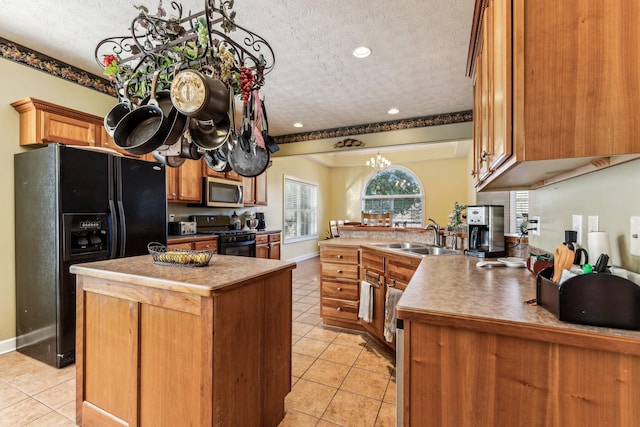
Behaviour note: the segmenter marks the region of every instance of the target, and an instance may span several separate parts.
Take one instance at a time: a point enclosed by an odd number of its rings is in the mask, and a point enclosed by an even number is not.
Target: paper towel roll
[[[612,256],[610,246],[608,232],[599,231],[597,232],[588,232],[587,242],[588,250],[590,256],[590,260],[593,259],[593,264],[602,253],[606,254],[610,257]]]

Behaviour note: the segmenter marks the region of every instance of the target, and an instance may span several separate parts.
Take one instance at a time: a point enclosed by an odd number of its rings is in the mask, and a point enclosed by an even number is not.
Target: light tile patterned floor
[[[284,427],[376,426],[395,426],[395,373],[393,352],[370,339],[364,334],[322,325],[319,303],[320,269],[318,257],[299,263],[293,275],[292,391],[285,399],[286,416],[279,426]],[[75,369],[73,365],[62,369],[56,369],[16,352],[0,355],[0,427],[70,427],[75,425]]]

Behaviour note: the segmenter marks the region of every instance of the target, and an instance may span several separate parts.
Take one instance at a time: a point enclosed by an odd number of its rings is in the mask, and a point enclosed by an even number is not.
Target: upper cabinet
[[[32,98],[26,98],[10,104],[20,113],[20,145],[38,145],[58,142],[71,145],[90,146],[100,146],[103,119],[99,117]]]
[[[243,197],[243,202],[245,206],[267,205],[267,173],[266,171],[255,177],[248,178],[244,176],[243,183],[244,190]]]
[[[166,167],[167,191],[167,199],[169,202],[192,203],[200,203],[202,200],[202,167],[199,160],[187,160],[178,168]]]
[[[604,7],[598,2],[587,2],[580,0],[553,1],[497,0],[476,0],[467,72],[474,82],[474,179],[478,190],[534,188],[601,168],[640,157],[640,122],[634,116],[640,105],[640,63],[635,60],[640,32],[640,3],[629,1],[612,2]]]

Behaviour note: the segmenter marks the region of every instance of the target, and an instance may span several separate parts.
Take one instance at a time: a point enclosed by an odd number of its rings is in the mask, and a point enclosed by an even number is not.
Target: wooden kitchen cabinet
[[[269,259],[269,251],[268,234],[256,235],[256,257],[258,258]]]
[[[360,251],[358,247],[330,246],[321,246],[320,254],[321,268],[321,315],[325,324],[359,329],[358,312],[359,286],[359,259]]]
[[[389,255],[386,260],[386,280],[389,285],[404,291],[421,261],[421,258],[417,258],[409,256],[401,256]]]
[[[281,240],[280,231],[272,232],[261,234],[256,235],[256,257],[259,258],[271,259],[275,259],[279,260],[281,257]]]
[[[386,298],[385,265],[386,257],[384,253],[366,248],[361,249],[361,278],[369,283],[373,286],[373,311],[372,322],[360,321],[364,329],[380,341],[384,343],[385,296]]]
[[[534,188],[594,170],[636,158],[640,152],[640,124],[631,113],[640,107],[640,82],[634,76],[640,75],[640,63],[628,59],[635,56],[640,30],[640,5],[636,2],[617,2],[604,8],[598,3],[573,0],[567,2],[510,0],[476,0],[467,72],[474,80],[474,177],[479,190]]]
[[[280,232],[276,232],[278,233],[273,233],[269,234],[269,259],[275,259],[280,260],[281,256],[281,237]]]
[[[188,160],[178,168],[166,167],[167,187],[167,200],[174,202],[183,202],[200,203],[202,200],[202,170],[200,161]]]
[[[218,236],[204,238],[196,236],[177,236],[172,238],[170,237],[166,247],[173,249],[202,250],[213,250],[215,255],[218,251]]]
[[[285,416],[284,399],[291,389],[291,289],[293,264],[287,263],[265,265],[256,260],[238,261],[238,257],[217,257],[209,267],[187,269],[168,266],[157,268],[146,257],[134,257],[133,262],[120,260],[106,266],[97,263],[72,266],[77,274],[78,291],[76,301],[76,423],[81,426],[121,427],[126,426],[150,427],[175,426],[277,426]],[[148,271],[148,277],[140,276],[139,271]],[[118,272],[110,271],[112,265]]]
[[[29,97],[10,104],[20,113],[20,145],[24,146],[37,145],[44,145],[57,142],[70,145],[89,146],[100,146],[100,141],[103,118]]]
[[[166,246],[170,249],[178,249],[193,250],[194,248],[194,244],[190,242],[188,243],[182,242],[184,243],[175,243],[169,244]]]
[[[193,243],[193,249],[196,250],[213,250],[213,254],[218,253],[218,239],[212,239],[208,240],[198,240],[194,242]]]
[[[245,206],[267,205],[267,171],[258,176],[249,178],[243,178],[243,185],[244,191],[243,198],[243,202]]]

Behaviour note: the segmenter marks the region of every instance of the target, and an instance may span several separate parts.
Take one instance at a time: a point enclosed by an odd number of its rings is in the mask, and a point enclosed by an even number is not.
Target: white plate
[[[499,258],[496,260],[504,264],[505,266],[510,267],[524,267],[526,266],[526,262],[524,259],[516,257],[508,257],[504,258]]]

